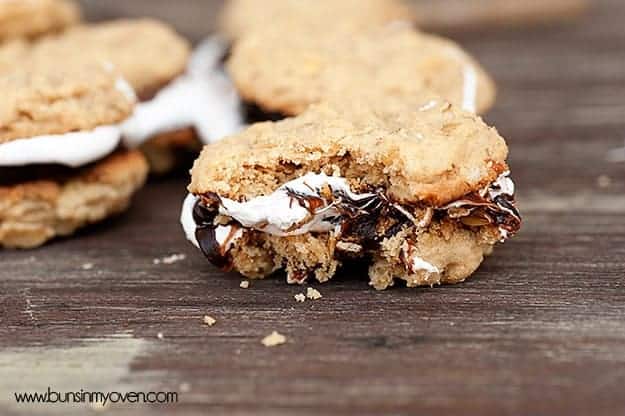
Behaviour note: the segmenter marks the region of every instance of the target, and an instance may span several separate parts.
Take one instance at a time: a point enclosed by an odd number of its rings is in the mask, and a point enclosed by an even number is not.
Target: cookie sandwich
[[[0,75],[0,89],[2,96],[0,103],[0,247],[29,248],[40,246],[54,237],[70,235],[80,228],[124,211],[129,205],[132,195],[144,184],[148,171],[147,161],[138,150],[125,150],[121,144],[121,125],[132,113],[135,99],[131,88],[117,75],[100,65],[81,66],[74,67],[41,67],[29,70],[24,68]]]
[[[495,85],[479,63],[452,41],[416,31],[407,24],[397,23],[354,34],[338,30],[312,34],[297,31],[286,34],[279,27],[258,31],[243,38],[233,46],[227,67],[237,89],[245,102],[269,114],[298,115],[313,104],[326,102],[339,98],[366,94],[372,99],[389,96],[399,99],[417,96],[429,91],[470,112],[483,113],[491,107],[495,98]]]
[[[238,96],[225,74],[219,67],[225,45],[218,39],[207,39],[192,51],[188,42],[167,25],[155,20],[142,19],[138,20],[121,20],[75,27],[60,36],[46,38],[33,47],[29,55],[35,62],[39,59],[49,60],[50,55],[62,59],[97,60],[110,63],[117,68],[134,89],[139,99],[133,115],[122,126],[124,144],[130,148],[141,148],[149,159],[152,170],[157,173],[165,173],[174,167],[186,155],[195,158],[203,143],[208,143],[235,132],[241,127],[241,120]]]
[[[61,31],[67,27],[76,23],[80,20],[80,11],[76,3],[71,0],[2,0],[0,3],[0,42],[15,39],[32,39],[45,34]]]
[[[438,98],[425,96],[400,111],[370,105],[314,106],[299,116],[281,121],[255,124],[243,132],[206,147],[193,167],[189,194],[183,205],[181,221],[188,239],[199,248],[211,263],[226,270],[235,270],[248,278],[261,278],[285,268],[288,283],[302,283],[309,279],[325,282],[333,277],[341,264],[355,260],[368,261],[370,284],[377,289],[385,289],[399,279],[412,286],[462,282],[474,272],[496,244],[514,235],[520,229],[521,219],[515,206],[513,185],[506,162],[508,150],[504,140],[478,117]]]
[[[390,22],[404,20],[412,21],[415,17],[412,10],[400,0],[317,0],[313,1],[299,0],[228,0],[218,18],[218,26],[220,31],[227,39],[236,40],[256,31],[277,25],[283,28],[287,25],[294,30],[307,32],[313,35],[330,30],[340,29],[350,31],[355,31],[386,24]]]

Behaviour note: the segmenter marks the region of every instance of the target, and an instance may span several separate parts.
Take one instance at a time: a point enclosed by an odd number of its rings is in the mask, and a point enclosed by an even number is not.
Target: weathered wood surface
[[[344,414],[625,415],[625,183],[625,164],[605,161],[608,150],[625,145],[625,2],[613,0],[597,2],[591,15],[577,24],[550,28],[456,35],[477,56],[499,81],[500,94],[496,109],[487,117],[509,141],[512,166],[526,223],[521,234],[498,249],[473,278],[462,285],[414,290],[399,288],[379,293],[368,288],[362,270],[345,270],[329,285],[315,285],[324,295],[320,301],[296,304],[292,296],[302,290],[276,278],[253,283],[248,290],[239,288],[240,278],[214,270],[184,241],[177,219],[186,177],[151,182],[127,214],[84,232],[79,236],[30,252],[0,252],[0,376],[0,414],[83,414],[83,408],[66,406],[16,407],[11,393],[49,385],[59,391],[75,389],[124,390],[172,390],[181,392],[177,406],[114,406],[106,410],[111,414],[164,414],[293,415]],[[172,15],[183,31],[197,38],[203,21],[210,28],[213,2],[192,1],[208,11],[181,16],[183,1],[121,1],[91,2],[92,17],[142,13],[146,5],[162,16]],[[286,345],[265,349],[259,340],[275,329],[288,337]],[[187,254],[185,261],[155,265],[152,260],[174,253]],[[211,329],[200,322],[205,313],[218,319]],[[609,186],[599,186],[599,176],[611,178]],[[82,270],[84,263],[93,263],[93,270]]]

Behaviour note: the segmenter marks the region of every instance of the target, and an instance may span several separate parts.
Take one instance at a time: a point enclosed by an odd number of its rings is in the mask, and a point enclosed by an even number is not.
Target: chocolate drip
[[[229,256],[223,254],[221,247],[216,238],[216,226],[201,226],[196,229],[195,235],[201,250],[203,253],[212,264],[227,271],[232,267],[232,262]]]
[[[442,208],[442,213],[452,218],[457,218],[464,224],[470,226],[481,226],[489,224],[497,226],[506,232],[507,236],[511,236],[517,233],[521,227],[522,219],[520,214],[515,205],[514,196],[504,193],[496,194],[503,191],[498,184],[493,184],[488,188],[479,192],[470,194]]]
[[[217,211],[211,209],[203,204],[200,199],[195,205],[193,211],[193,218],[197,226],[195,233],[196,239],[203,253],[212,264],[225,270],[230,270],[233,262],[223,246],[217,240],[216,231],[218,226],[213,223],[217,215]]]

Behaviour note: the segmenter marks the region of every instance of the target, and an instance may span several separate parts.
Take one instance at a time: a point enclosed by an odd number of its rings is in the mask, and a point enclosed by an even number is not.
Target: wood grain
[[[625,223],[625,163],[607,163],[607,151],[625,144],[625,32],[622,28],[625,6],[621,0],[598,1],[591,15],[579,23],[556,28],[467,34],[458,39],[494,74],[501,88],[497,108],[487,117],[509,141],[512,167],[526,224],[518,237],[498,248],[473,278],[462,285],[411,290],[399,288],[379,293],[368,288],[363,270],[345,269],[331,284],[317,285],[324,298],[299,305],[292,297],[303,288],[286,285],[282,277],[252,283],[250,289],[239,289],[240,277],[216,271],[185,242],[176,218],[187,180],[184,176],[151,182],[140,194],[127,214],[43,248],[26,252],[0,251],[0,374],[12,374],[11,383],[0,383],[0,414],[49,414],[51,407],[20,408],[11,403],[11,386],[27,388],[49,378],[58,389],[70,386],[76,365],[92,373],[99,388],[168,389],[181,392],[178,405],[113,406],[110,414],[346,415],[405,414],[556,415],[625,415]],[[162,1],[91,2],[92,17],[110,17],[117,13],[141,14],[145,10],[164,17],[184,14],[182,4]],[[288,336],[286,345],[265,349],[259,341],[274,329]],[[198,21],[211,20],[186,11],[186,16],[199,16],[192,22],[176,17],[180,29],[199,39]],[[153,260],[174,253],[186,253],[187,259],[170,265],[153,264]],[[59,360],[54,370],[36,363],[36,357]],[[129,362],[119,360],[111,345],[128,352]],[[201,323],[206,313],[218,320],[210,329]],[[60,412],[82,414],[84,409],[66,406]],[[608,187],[598,186],[601,174],[612,179]],[[18,360],[25,374],[16,378],[14,370]],[[207,6],[210,2],[195,1],[187,6]],[[87,350],[94,360],[79,361]],[[141,345],[128,344],[127,337],[141,341]],[[84,263],[93,263],[93,270],[82,270]],[[121,368],[114,378],[109,368]]]

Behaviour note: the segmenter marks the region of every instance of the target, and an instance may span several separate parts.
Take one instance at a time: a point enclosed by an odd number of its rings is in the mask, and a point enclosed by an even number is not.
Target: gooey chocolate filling
[[[323,219],[332,226],[337,249],[359,253],[378,249],[382,241],[395,235],[407,227],[414,225],[425,228],[434,220],[454,219],[470,228],[485,226],[496,226],[500,231],[502,241],[513,235],[520,229],[522,219],[515,205],[514,196],[506,193],[496,181],[483,190],[469,194],[458,200],[439,208],[417,206],[413,209],[392,202],[383,191],[379,190],[364,198],[354,199],[341,190],[332,190],[330,195],[320,190],[318,197],[305,194],[286,188],[292,204],[298,204],[314,216],[319,210],[332,205],[339,214]],[[197,241],[203,253],[211,263],[224,269],[230,269],[233,262],[228,252],[236,239],[246,228],[232,218],[220,217],[218,225],[216,221],[221,203],[221,197],[213,193],[208,193],[196,202],[193,211],[193,218],[197,227],[195,233]],[[416,218],[411,212],[421,212],[420,218]],[[221,232],[221,238],[218,238],[217,232]]]

